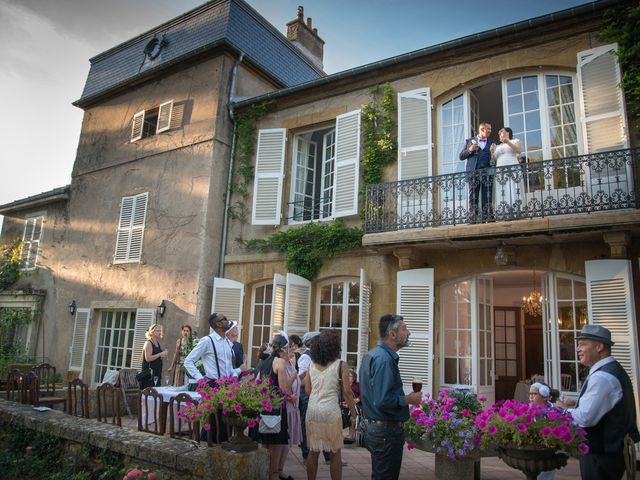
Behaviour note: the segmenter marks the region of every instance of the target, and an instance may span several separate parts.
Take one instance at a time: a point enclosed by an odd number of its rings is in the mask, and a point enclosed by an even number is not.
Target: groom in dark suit
[[[470,138],[465,141],[465,145],[459,155],[459,160],[466,161],[466,169],[469,181],[469,218],[471,224],[479,221],[489,221],[493,219],[492,195],[493,185],[493,177],[491,157],[496,144],[490,137],[491,124],[484,122],[479,125],[479,134],[475,137]]]

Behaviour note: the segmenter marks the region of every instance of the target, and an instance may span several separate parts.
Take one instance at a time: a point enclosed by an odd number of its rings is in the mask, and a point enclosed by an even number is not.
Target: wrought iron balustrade
[[[638,208],[637,194],[638,186],[637,173],[640,148],[619,150],[550,160],[525,162],[521,164],[400,181],[369,185],[366,192],[365,215],[365,233],[372,233],[414,228],[424,228],[485,222],[506,221],[631,208]],[[477,189],[486,188],[490,193],[491,201],[476,208],[469,206],[469,188]]]

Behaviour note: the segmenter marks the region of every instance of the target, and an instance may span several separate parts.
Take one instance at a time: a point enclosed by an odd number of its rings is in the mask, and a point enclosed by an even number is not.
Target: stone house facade
[[[155,322],[164,326],[163,346],[172,352],[164,363],[167,371],[182,324],[190,324],[202,335],[208,332],[207,318],[211,312],[212,279],[219,271],[234,128],[230,100],[250,97],[323,77],[322,58],[311,58],[270,24],[242,0],[220,0],[207,3],[91,59],[91,67],[81,98],[74,103],[85,112],[70,186],[0,206],[4,220],[2,240],[24,239],[23,276],[12,292],[24,296],[34,289],[44,295],[41,314],[23,335],[30,356],[48,360],[62,372],[71,370],[93,385],[100,384],[107,369],[140,368],[145,330]],[[303,42],[323,43],[299,15],[291,23],[300,24],[299,31],[311,30]],[[0,307],[16,304],[2,301]]]
[[[247,249],[242,242],[229,242],[225,254],[224,278],[215,278],[213,306],[236,312],[244,327],[252,362],[259,346],[281,328],[290,333],[329,328],[341,331],[343,356],[356,369],[361,356],[378,341],[377,318],[392,311],[403,315],[411,331],[411,345],[400,351],[400,369],[408,388],[414,376],[422,378],[427,392],[447,386],[467,387],[492,399],[512,398],[517,381],[539,373],[564,395],[576,397],[585,374],[575,355],[575,337],[586,322],[603,324],[612,330],[616,343],[613,354],[623,361],[632,378],[638,379],[637,303],[638,299],[638,214],[636,199],[637,131],[629,132],[614,45],[603,45],[596,36],[605,10],[617,2],[594,3],[437,45],[236,103],[239,112],[265,100],[272,101],[270,112],[257,121],[254,191],[250,222],[231,221],[229,238],[259,239],[309,223],[341,219],[347,226],[365,226],[362,248],[326,260],[316,278],[309,280],[287,271],[285,256],[276,253],[262,254]],[[362,105],[372,102],[371,88],[389,83],[396,93],[395,133],[399,142],[396,164],[384,168],[384,183],[367,185],[366,196],[359,195],[362,179]],[[458,155],[481,121],[493,124],[493,138],[501,126],[510,126],[522,143],[524,156],[513,166],[499,166],[488,173],[468,173]],[[490,181],[494,199],[482,223],[469,217],[468,188]],[[536,291],[543,299],[529,309],[523,309],[523,300]]]

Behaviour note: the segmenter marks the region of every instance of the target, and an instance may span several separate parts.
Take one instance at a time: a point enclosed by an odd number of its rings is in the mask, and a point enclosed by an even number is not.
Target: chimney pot
[[[297,13],[297,18],[302,21],[304,21],[304,7],[302,6],[298,6]]]
[[[317,28],[313,28],[313,32],[315,36],[316,35],[317,37],[318,33],[318,29]]]
[[[307,25],[311,30],[312,26],[312,19],[311,17],[307,17]]]

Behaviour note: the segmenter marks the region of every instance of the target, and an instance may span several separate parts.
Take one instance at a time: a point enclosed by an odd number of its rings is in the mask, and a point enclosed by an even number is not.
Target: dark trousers
[[[402,461],[404,442],[405,436],[403,427],[391,427],[381,424],[373,423],[369,423],[366,430],[365,437],[366,448],[371,454],[372,469],[371,480],[391,480],[398,479],[400,472]]]
[[[220,443],[224,441],[228,440],[228,437],[226,425],[223,421],[223,419],[221,411],[218,411],[210,416],[210,424],[209,422],[212,443]],[[207,432],[205,428],[201,428],[200,437],[201,441],[207,441]],[[209,381],[209,386],[214,387],[215,385],[215,379]],[[219,439],[218,436],[218,429],[219,431]]]
[[[491,168],[484,168],[469,172],[469,203],[468,207],[471,221],[490,220],[493,216],[493,190],[494,176]]]
[[[625,465],[623,451],[616,453],[590,453],[579,457],[580,469],[582,480],[620,480],[625,472]]]

